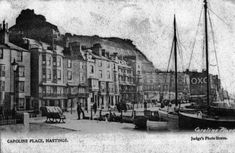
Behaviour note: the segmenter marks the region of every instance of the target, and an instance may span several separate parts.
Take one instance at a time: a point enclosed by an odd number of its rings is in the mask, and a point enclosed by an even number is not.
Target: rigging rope
[[[211,19],[210,14],[208,11],[209,19],[209,21],[212,32],[212,39],[214,50],[216,61],[218,73],[218,74],[220,78],[220,72],[218,58],[216,49],[215,44],[215,40],[214,31]]]
[[[168,75],[170,63],[173,51],[174,41],[174,39],[172,42],[170,56],[168,60],[167,70],[165,74],[163,88],[162,87],[163,95],[165,95],[164,91],[166,91],[166,89],[165,88]],[[169,89],[168,87],[167,91]]]
[[[203,5],[200,13],[199,22],[198,20],[197,28],[194,40],[192,45],[192,49],[189,62],[188,69],[190,68],[191,63],[193,54],[196,41],[196,39],[198,32],[199,27],[201,19],[203,9]],[[191,44],[190,45],[191,47]]]
[[[230,25],[227,23],[219,16],[209,7],[208,6],[208,11],[209,9],[208,14],[210,10],[210,12],[211,12],[219,19],[225,24],[228,26]]]
[[[218,76],[220,78],[221,78],[219,66],[218,58],[215,44],[215,39],[213,26],[212,21],[210,15],[210,14],[208,11],[209,21],[212,33],[212,39],[214,50],[216,61],[216,65],[214,66],[217,66]],[[218,93],[218,86],[216,86],[216,90]],[[221,95],[219,93],[219,99],[221,99]]]
[[[177,45],[178,50],[180,58],[182,59],[180,60],[182,65],[182,69],[184,72],[184,66],[183,53],[183,48],[185,48],[181,42],[181,38],[179,34],[178,29],[176,29],[177,39],[178,37],[178,44],[180,45]]]

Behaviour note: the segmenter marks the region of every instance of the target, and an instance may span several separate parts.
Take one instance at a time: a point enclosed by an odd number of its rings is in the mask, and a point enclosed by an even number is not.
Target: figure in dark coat
[[[80,120],[81,108],[81,107],[80,103],[77,103],[77,110],[78,120]]]
[[[93,108],[95,115],[97,111],[97,106],[96,101],[93,105]]]
[[[147,102],[145,100],[144,105],[144,109],[147,109]]]

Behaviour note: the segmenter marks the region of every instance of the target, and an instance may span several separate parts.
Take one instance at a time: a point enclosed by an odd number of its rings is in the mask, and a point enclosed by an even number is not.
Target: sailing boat
[[[176,129],[178,129],[178,116],[177,112],[173,110],[174,111],[169,111],[169,107],[167,105],[167,108],[165,107],[161,109],[161,107],[158,111],[159,117],[161,120],[165,120],[171,125],[168,125],[168,127],[172,127],[172,126]],[[175,80],[175,107],[179,106],[178,105],[177,101],[178,99],[177,81],[177,42],[176,25],[176,19],[174,14],[174,33],[173,40],[174,54],[175,74],[174,72]]]
[[[174,56],[174,66],[175,64],[174,77],[175,83],[174,90],[175,92],[174,107],[170,107],[171,110],[169,110],[169,104],[167,107],[161,108],[158,111],[159,117],[160,119],[168,122],[168,128],[171,129],[178,129],[178,115],[179,111],[190,111],[193,109],[187,109],[183,107],[180,107],[180,103],[178,99],[178,84],[177,79],[178,75],[177,64],[177,46],[178,44],[176,28],[176,19],[174,14],[174,34],[173,38]]]
[[[207,85],[207,110],[198,112],[199,113],[191,113],[179,112],[179,128],[182,129],[194,129],[199,127],[200,128],[222,128],[220,127],[229,128],[235,128],[235,117],[231,117],[219,115],[220,114],[215,115],[213,111],[211,110],[210,101],[210,88],[209,69],[209,61],[208,42],[208,38],[207,19],[207,0],[204,0],[204,6],[205,26],[205,41],[206,61],[206,65]]]

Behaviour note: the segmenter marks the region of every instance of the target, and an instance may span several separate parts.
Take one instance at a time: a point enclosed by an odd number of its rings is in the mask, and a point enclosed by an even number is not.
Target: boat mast
[[[207,21],[207,0],[204,0],[204,6],[205,22],[205,43],[206,59],[206,67],[207,83],[207,104],[209,108],[210,102],[210,85],[209,70],[209,60],[208,45],[208,36]]]
[[[174,44],[174,52],[175,66],[175,105],[178,106],[178,100],[177,102],[178,97],[177,86],[177,41],[176,26],[176,19],[174,14],[174,36],[173,40]]]

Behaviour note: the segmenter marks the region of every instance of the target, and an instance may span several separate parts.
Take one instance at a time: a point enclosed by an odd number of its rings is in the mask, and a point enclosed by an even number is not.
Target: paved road
[[[45,117],[35,118],[31,118],[30,121],[32,123],[41,124],[45,124],[56,127],[61,128],[78,131],[81,133],[87,134],[88,133],[111,133],[118,132],[116,133],[131,132],[141,132],[133,128],[136,126],[133,124],[126,123],[112,122],[101,121],[93,120],[77,120],[77,114],[75,113],[71,114],[69,113],[65,113],[66,117],[66,123],[45,123],[46,118]]]

